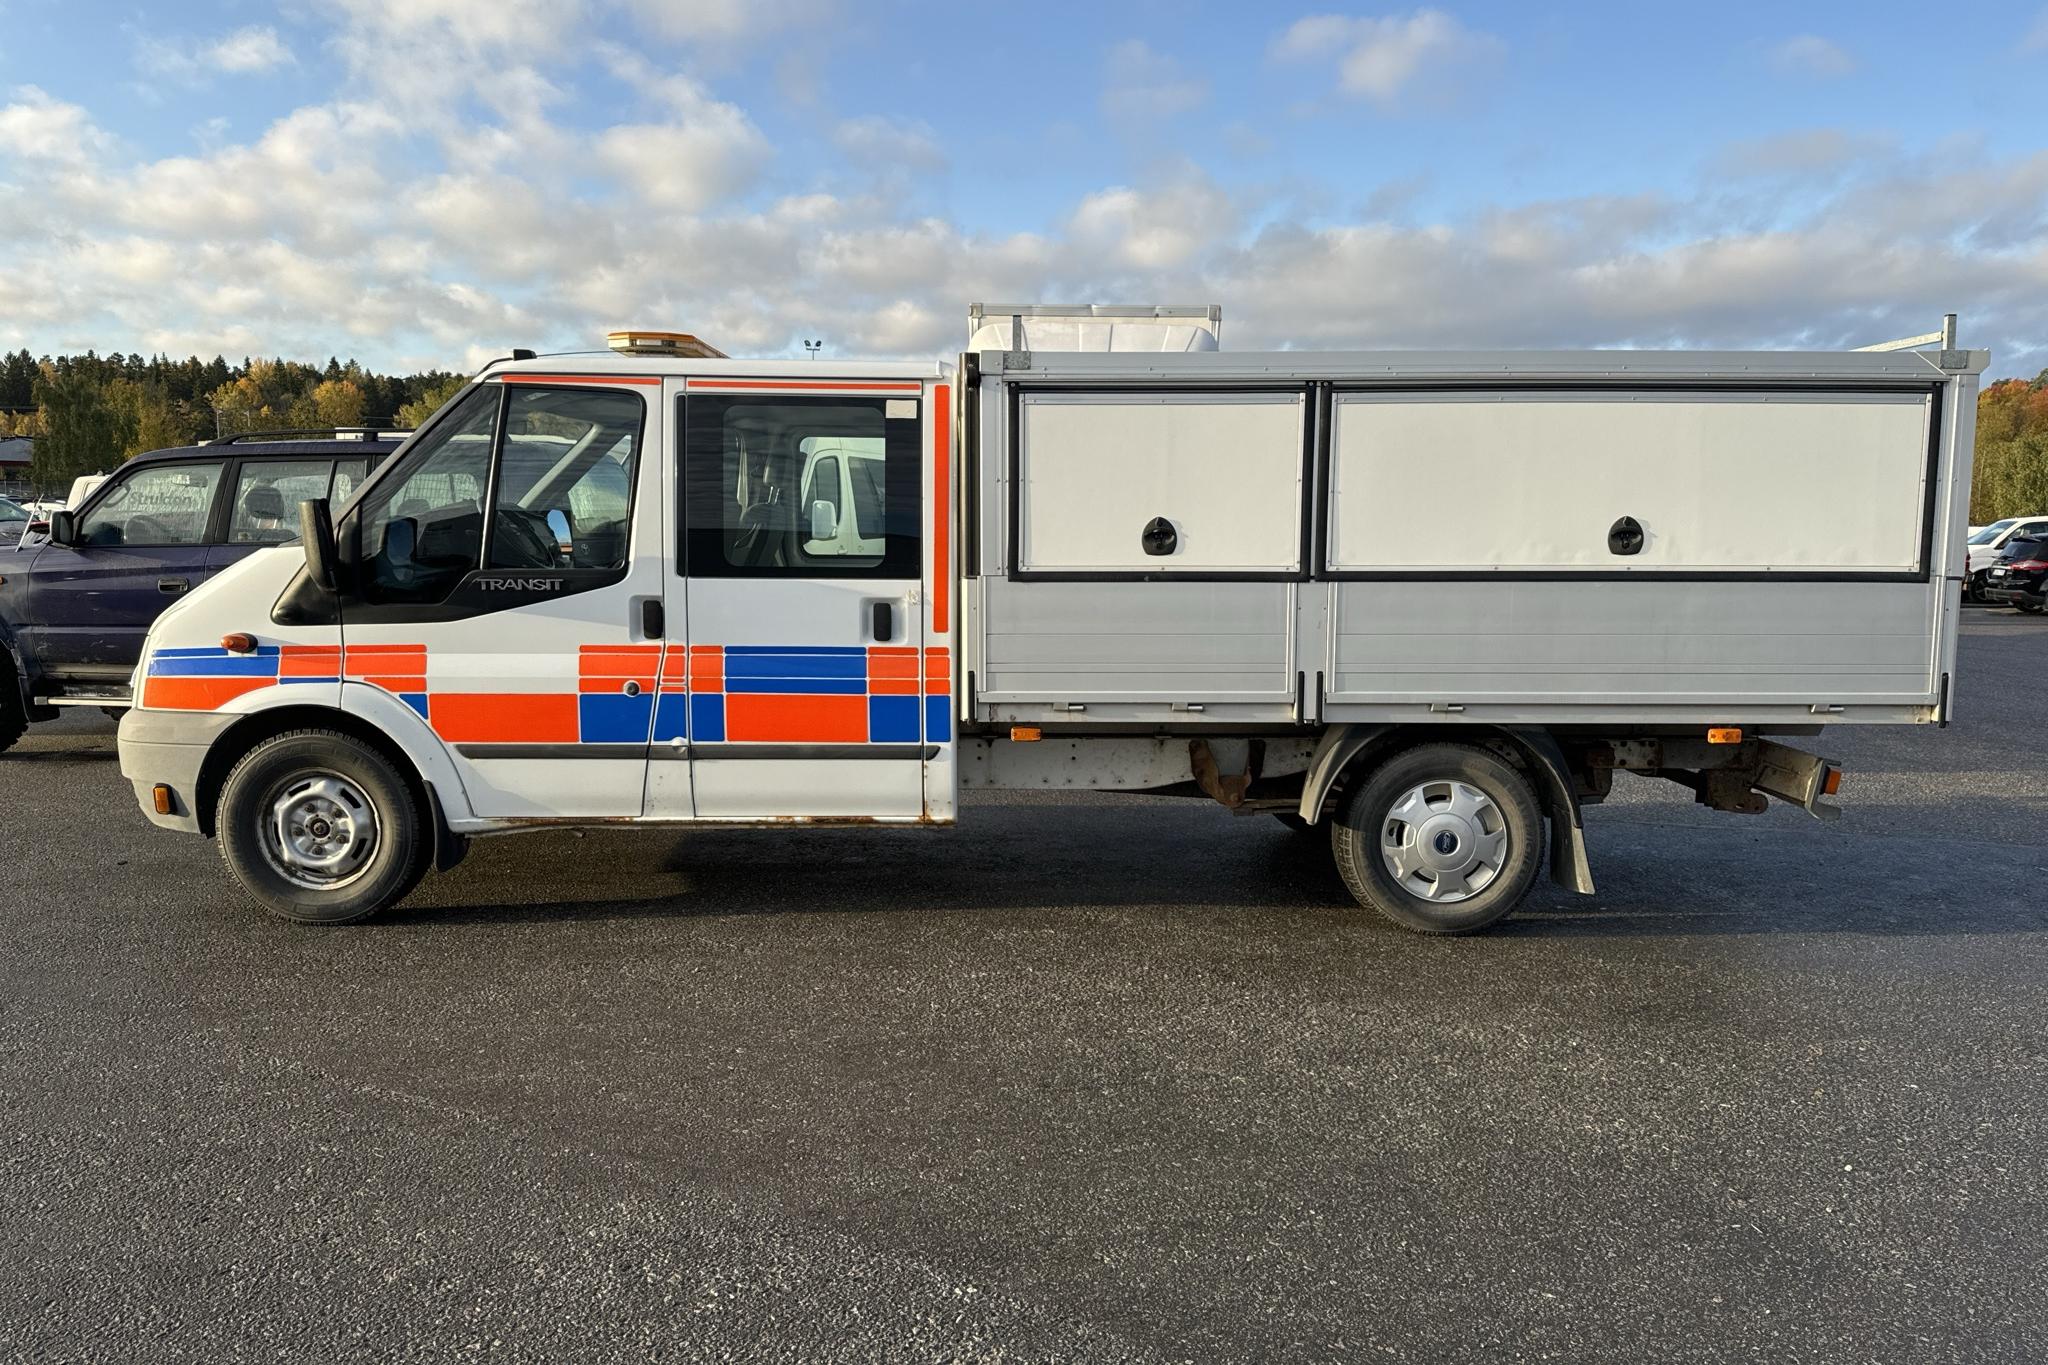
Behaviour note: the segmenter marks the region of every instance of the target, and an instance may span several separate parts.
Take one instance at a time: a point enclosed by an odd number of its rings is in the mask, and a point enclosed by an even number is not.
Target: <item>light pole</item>
[[[824,344],[824,339],[811,340],[806,338],[802,343],[811,359],[815,360]]]

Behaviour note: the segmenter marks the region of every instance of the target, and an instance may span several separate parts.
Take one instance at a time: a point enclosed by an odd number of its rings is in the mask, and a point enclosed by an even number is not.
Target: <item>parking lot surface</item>
[[[39,728],[0,764],[8,939],[0,957],[0,1358],[45,1360],[1513,1360],[2030,1361],[2048,1354],[2048,623],[2002,611],[1969,613],[1951,728],[1832,734],[1812,746],[1848,766],[1843,822],[1708,814],[1677,788],[1629,778],[1588,819],[1598,896],[1543,890],[1497,932],[1467,941],[1410,937],[1351,907],[1320,843],[1206,804],[1102,797],[987,797],[950,831],[600,833],[486,841],[392,916],[355,929],[294,930],[250,909],[205,841],[151,830],[115,769],[113,724],[95,713]]]

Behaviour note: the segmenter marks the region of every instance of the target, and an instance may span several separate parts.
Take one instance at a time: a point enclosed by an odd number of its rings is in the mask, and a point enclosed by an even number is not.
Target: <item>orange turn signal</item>
[[[1707,742],[1712,745],[1740,744],[1743,739],[1742,729],[1735,727],[1714,727],[1707,730]]]
[[[173,794],[171,788],[164,784],[155,784],[152,789],[153,807],[156,814],[165,815],[173,814]]]
[[[1841,784],[1843,775],[1842,771],[1831,767],[1827,772],[1823,782],[1823,793],[1831,796],[1838,794]]]
[[[248,654],[255,652],[257,645],[256,637],[247,633],[231,633],[222,637],[221,647],[229,653]]]
[[[1035,742],[1042,739],[1042,731],[1040,727],[1019,725],[1011,727],[1010,734],[1010,739],[1015,742]]]

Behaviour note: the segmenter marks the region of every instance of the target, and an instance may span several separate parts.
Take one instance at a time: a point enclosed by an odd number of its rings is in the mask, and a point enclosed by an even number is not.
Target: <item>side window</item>
[[[644,408],[641,397],[629,391],[591,387],[538,388],[522,385],[510,390],[491,531],[490,566],[505,569],[581,569],[623,574],[628,552],[632,488]]]
[[[481,385],[472,390],[408,453],[403,466],[366,493],[355,509],[359,593],[367,603],[443,603],[466,576],[481,566],[484,534],[484,509],[501,392],[499,385]]]
[[[327,495],[333,509],[338,510],[347,504],[367,476],[368,460],[359,458],[340,460],[335,463],[331,488]]]
[[[114,484],[82,518],[77,534],[81,543],[94,546],[195,546],[205,541],[214,495],[223,467],[218,463],[192,464],[182,463],[145,467]]]
[[[327,496],[331,465],[324,460],[299,460],[291,461],[247,461],[241,465],[226,539],[230,545],[276,544],[297,538],[301,502]]]
[[[913,398],[692,396],[683,400],[685,571],[696,576],[772,576],[917,578],[921,530],[921,401]]]

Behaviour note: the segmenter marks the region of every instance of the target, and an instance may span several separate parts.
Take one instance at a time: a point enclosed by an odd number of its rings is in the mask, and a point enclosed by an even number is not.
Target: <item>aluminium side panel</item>
[[[1421,706],[1471,719],[1574,721],[1619,716],[1785,723],[1843,718],[1915,719],[1936,702],[1942,586],[1934,524],[1953,470],[1940,384],[1925,380],[1882,387],[1571,388],[1339,393],[1334,407],[1327,573],[1340,581],[1328,649],[1330,718],[1378,718]],[[1609,535],[1625,516],[1642,530],[1641,547],[1625,553]]]

